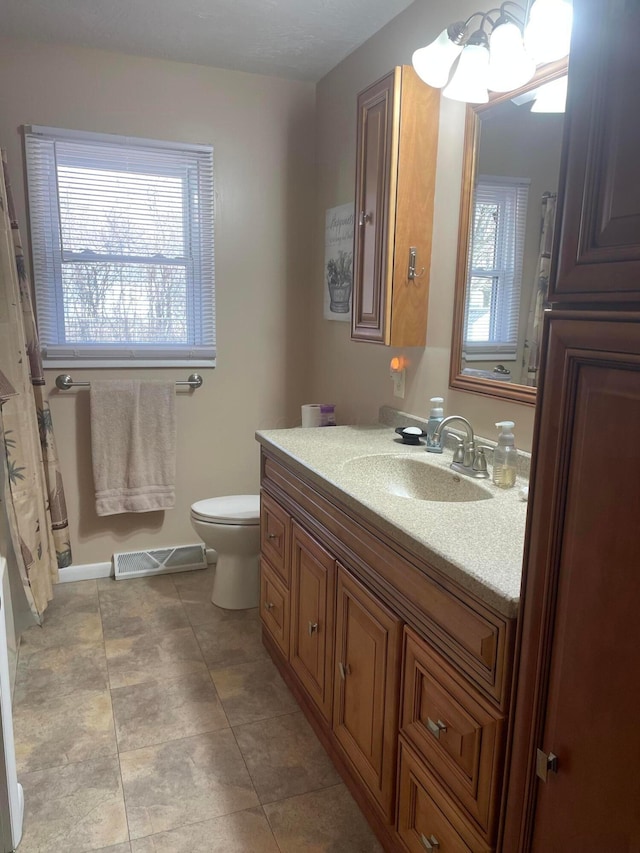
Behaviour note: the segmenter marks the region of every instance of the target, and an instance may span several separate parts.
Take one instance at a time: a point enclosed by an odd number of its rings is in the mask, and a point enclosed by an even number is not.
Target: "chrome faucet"
[[[454,452],[453,460],[450,466],[455,471],[474,478],[485,479],[489,477],[485,455],[484,448],[476,445],[473,428],[469,421],[461,416],[451,415],[444,418],[438,425],[433,434],[434,441],[442,448],[443,430],[453,421],[458,421],[465,426],[466,438],[462,441],[454,436],[458,442]]]

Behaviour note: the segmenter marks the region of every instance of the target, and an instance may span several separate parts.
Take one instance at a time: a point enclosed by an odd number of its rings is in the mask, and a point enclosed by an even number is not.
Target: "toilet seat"
[[[231,525],[258,525],[260,520],[260,495],[230,495],[198,501],[191,506],[191,516],[198,520],[214,524]]]

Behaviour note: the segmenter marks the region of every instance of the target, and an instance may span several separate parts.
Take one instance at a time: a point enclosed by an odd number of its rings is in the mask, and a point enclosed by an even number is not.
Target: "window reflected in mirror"
[[[452,354],[451,386],[527,402],[535,399],[543,313],[549,275],[554,228],[564,121],[564,113],[558,111],[566,94],[566,65],[556,63],[550,71],[551,87],[540,71],[528,90],[494,98],[489,104],[468,108],[464,172]]]

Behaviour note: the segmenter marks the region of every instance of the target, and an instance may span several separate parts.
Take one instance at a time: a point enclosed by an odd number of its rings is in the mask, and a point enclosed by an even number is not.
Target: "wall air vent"
[[[195,544],[152,550],[115,553],[113,557],[115,580],[176,572],[190,571],[205,568],[207,564],[204,544]]]

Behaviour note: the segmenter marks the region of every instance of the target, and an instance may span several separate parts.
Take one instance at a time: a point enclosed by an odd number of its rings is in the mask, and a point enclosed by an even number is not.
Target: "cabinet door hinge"
[[[536,757],[536,775],[541,781],[546,782],[549,773],[557,773],[558,767],[558,761],[557,757],[553,752],[545,753],[541,750],[537,748]]]

